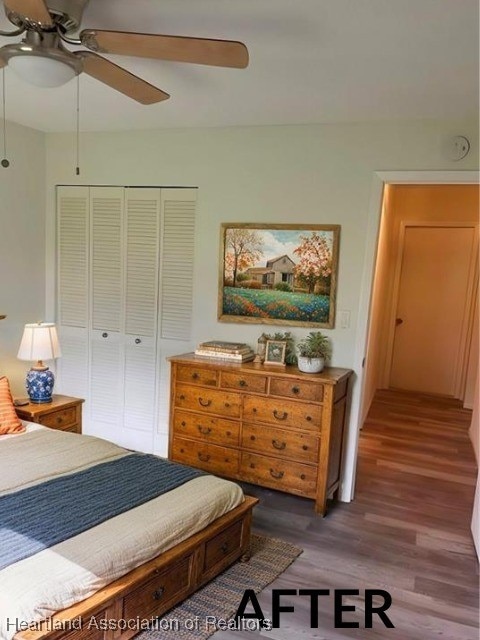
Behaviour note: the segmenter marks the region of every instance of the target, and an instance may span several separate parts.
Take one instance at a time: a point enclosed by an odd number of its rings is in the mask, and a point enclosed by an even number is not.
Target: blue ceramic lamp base
[[[46,366],[45,368],[39,369],[32,368],[28,373],[26,379],[26,387],[28,392],[29,398],[32,403],[48,403],[52,401],[52,395],[54,384],[54,374]]]

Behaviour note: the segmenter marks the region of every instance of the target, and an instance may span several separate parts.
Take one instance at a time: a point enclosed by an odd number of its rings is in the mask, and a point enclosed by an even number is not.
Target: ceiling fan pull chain
[[[75,172],[77,176],[80,175],[80,148],[79,150],[80,142],[80,79],[78,74],[76,78],[77,83],[76,102],[76,170]]]
[[[5,69],[2,69],[2,109],[3,131],[3,158],[0,163],[3,168],[8,168],[10,164],[7,158],[6,159],[7,153],[6,126],[6,98]]]

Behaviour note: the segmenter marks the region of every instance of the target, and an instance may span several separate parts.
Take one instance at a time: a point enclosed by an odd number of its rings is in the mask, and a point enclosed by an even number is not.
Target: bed
[[[55,640],[127,640],[143,629],[148,621],[162,615],[207,582],[240,557],[248,557],[251,517],[256,499],[245,496],[235,483],[167,462],[169,475],[179,475],[180,484],[154,497],[147,494],[156,479],[156,466],[146,466],[140,474],[138,464],[156,465],[159,459],[140,460],[141,455],[97,438],[53,430],[28,423],[25,433],[0,437],[0,498],[4,539],[0,539],[0,636],[2,640]],[[130,491],[129,474],[136,476],[147,499],[125,510]],[[95,501],[104,504],[100,521],[96,521]],[[70,518],[74,505],[79,512],[76,518]],[[88,507],[83,503],[88,495]]]

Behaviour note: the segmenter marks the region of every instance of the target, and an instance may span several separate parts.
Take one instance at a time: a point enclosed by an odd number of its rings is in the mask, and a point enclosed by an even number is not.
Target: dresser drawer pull
[[[212,428],[199,425],[197,427],[200,433],[207,435],[211,433],[211,429]]]
[[[134,344],[141,344],[141,340],[140,338],[136,338],[134,342],[136,343]]]
[[[61,423],[62,425],[63,420],[64,419],[60,416],[56,418],[56,423],[60,425]]]
[[[199,451],[198,456],[199,460],[203,462],[209,462],[211,456],[208,454],[204,454],[200,452]]]
[[[280,450],[284,450],[286,447],[286,443],[284,442],[280,442],[277,440],[273,439],[272,441],[272,445],[275,449]]]
[[[308,450],[308,446],[307,445],[303,445],[302,448],[305,452],[306,451]]]
[[[182,393],[179,397],[180,400],[185,400],[185,395],[183,394]]]
[[[199,374],[196,372],[192,373],[192,376],[191,376],[193,380],[195,380],[199,378]]]
[[[278,479],[282,479],[284,475],[284,472],[282,471],[279,472],[274,470],[275,469],[270,469],[270,474],[273,478]]]
[[[300,392],[300,388],[296,386],[294,386],[293,388],[292,386],[291,392],[295,394],[299,394]]]
[[[107,332],[103,332],[102,335],[103,338],[107,338],[108,337],[108,333]]]
[[[164,587],[160,587],[160,588],[154,591],[152,595],[153,595],[153,599],[157,601],[161,599],[163,595],[165,590]]]
[[[312,421],[312,417],[310,416],[306,416],[306,421],[310,422]]]
[[[198,400],[201,406],[206,407],[210,406],[212,401],[210,399],[206,400],[200,397]]]
[[[281,421],[285,420],[288,416],[288,413],[284,411],[281,415],[276,409],[274,410],[273,411],[273,415],[277,420],[281,420]]]
[[[221,550],[224,555],[226,555],[227,554],[229,550],[229,546],[227,542],[226,542],[221,545]]]
[[[301,480],[305,480],[306,477],[305,474],[301,474],[300,476]]]
[[[229,408],[231,406],[230,403],[226,402],[224,404],[225,408]]]
[[[242,379],[239,382],[239,386],[244,387],[247,385],[246,381]]]
[[[181,424],[182,427],[185,427],[186,426],[186,422],[184,421],[182,421]]]

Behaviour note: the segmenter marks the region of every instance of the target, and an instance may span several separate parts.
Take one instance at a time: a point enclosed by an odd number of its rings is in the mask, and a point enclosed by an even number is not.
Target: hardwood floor
[[[325,519],[313,515],[312,501],[246,485],[246,491],[262,499],[254,517],[254,531],[291,541],[305,550],[294,564],[258,597],[266,618],[271,617],[272,589],[331,589],[331,596],[319,598],[319,628],[310,629],[310,598],[283,596],[282,605],[293,605],[296,611],[281,613],[279,628],[263,632],[219,631],[214,640],[235,640],[260,636],[274,640],[318,639],[337,640],[350,638],[404,640],[478,640],[478,566],[470,531],[470,525],[476,476],[476,465],[468,434],[471,412],[462,409],[456,401],[403,392],[382,391],[377,394],[361,436],[355,501],[349,504],[335,503]],[[364,589],[384,589],[392,595],[392,605],[386,612],[396,628],[386,628],[378,616],[373,615],[373,629],[364,628]],[[334,628],[333,589],[359,589],[361,595],[345,597],[343,603],[357,605],[357,610],[343,613],[344,621],[359,621],[360,628]]]

